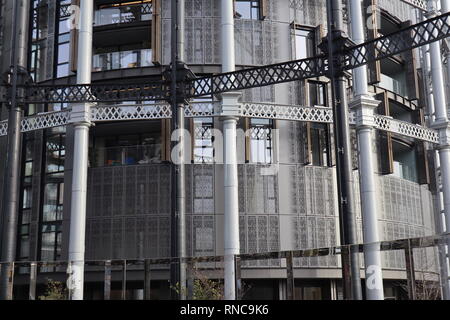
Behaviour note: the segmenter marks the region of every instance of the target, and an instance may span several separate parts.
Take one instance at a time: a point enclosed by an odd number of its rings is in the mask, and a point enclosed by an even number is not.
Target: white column
[[[237,152],[236,139],[236,132],[239,110],[238,101],[239,93],[224,93],[222,96],[222,110],[223,130],[224,138],[223,142],[224,176],[224,254],[225,258],[224,267],[224,279],[225,299],[230,300],[236,300],[235,263],[235,255],[240,253],[239,232],[238,186]],[[222,17],[221,21],[222,59],[222,72],[231,72],[235,70],[234,17],[233,0],[221,0],[221,11]]]
[[[86,208],[89,134],[90,119],[89,114],[90,105],[87,103],[73,104],[70,120],[74,128],[74,139],[73,162],[70,225],[69,255],[68,256],[69,264],[68,273],[71,274],[68,281],[71,300],[83,300],[84,274],[85,242]],[[93,6],[93,1],[89,0],[80,0],[80,21],[79,25],[77,79],[77,84],[91,84],[92,50]]]
[[[439,156],[441,178],[443,199],[443,207],[445,219],[445,224],[446,232],[450,231],[450,127],[447,114],[447,104],[445,94],[444,79],[442,65],[441,46],[439,41],[435,41],[429,45],[430,49],[430,64],[434,104],[434,121],[431,126],[439,131],[439,145],[437,149]],[[438,15],[436,0],[429,0],[427,18],[431,18]],[[448,1],[442,1],[443,10],[448,11]]]
[[[441,0],[441,14],[449,13],[450,9],[450,0]],[[450,80],[450,47],[445,54],[445,56],[447,63],[447,67],[446,71],[447,73],[447,80]],[[450,99],[450,81],[447,81],[447,110],[449,109]],[[447,41],[448,44],[450,44],[449,39],[445,39],[442,41]]]
[[[374,112],[379,103],[368,95],[368,86],[367,67],[363,66],[353,70],[353,79],[355,99],[350,103],[350,107],[356,111],[357,115],[357,130],[359,162],[361,206],[363,221],[364,252],[366,283],[366,298],[369,300],[384,300],[382,269],[379,243],[377,196],[376,192],[375,173],[372,145],[373,141],[373,118]],[[361,0],[350,0],[352,40],[357,44],[365,42]]]

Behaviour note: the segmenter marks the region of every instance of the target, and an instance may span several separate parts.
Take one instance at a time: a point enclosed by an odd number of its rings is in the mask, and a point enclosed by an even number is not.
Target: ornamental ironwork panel
[[[399,120],[393,119],[387,116],[375,115],[374,117],[375,127],[380,130],[394,133],[413,138],[420,140],[427,141],[435,144],[439,143],[439,135],[437,131],[432,129],[427,128],[422,126]]]
[[[442,15],[438,16],[387,35],[378,38],[350,48],[348,50],[344,68],[345,70],[349,70],[371,62],[384,59],[421,46],[440,40],[445,39],[450,34],[450,12]]]
[[[150,82],[138,84],[103,84],[81,85],[39,86],[41,85],[35,85],[27,87],[27,94],[24,103],[61,103],[104,102],[126,101],[133,100],[143,101],[164,100],[168,99],[169,91],[163,81],[157,82]]]
[[[7,120],[5,121],[1,121],[0,124],[0,136],[5,136],[7,135],[8,127],[8,122]]]
[[[66,111],[59,111],[39,114],[22,119],[21,124],[21,131],[26,132],[48,128],[56,127],[61,126],[65,126],[69,120],[70,111],[64,110]]]
[[[197,97],[232,91],[264,86],[322,76],[325,74],[325,58],[321,56],[304,59],[259,67],[251,68],[238,71],[209,76],[188,81],[186,84],[186,95],[189,97]]]
[[[171,108],[168,104],[156,104],[152,105],[125,105],[103,106],[96,107],[91,109],[91,116],[93,121],[101,122],[102,121],[127,120],[150,119],[162,119],[171,118],[172,113]]]
[[[402,1],[411,5],[415,7],[424,11],[428,10],[427,9],[427,1],[425,0],[402,0]]]
[[[319,107],[311,107],[275,104],[263,103],[242,103],[242,112],[241,116],[245,117],[264,118],[283,120],[308,121],[328,123],[332,123],[333,119],[333,113],[331,108]]]

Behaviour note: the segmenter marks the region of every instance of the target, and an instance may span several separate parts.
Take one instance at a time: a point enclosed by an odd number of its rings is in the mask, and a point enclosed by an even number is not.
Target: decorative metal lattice
[[[415,7],[424,11],[428,10],[427,9],[427,4],[426,0],[402,0],[402,1],[411,5]]]
[[[65,110],[63,111],[59,111],[40,114],[24,118],[21,122],[21,132],[28,132],[36,130],[55,127],[62,126],[66,125],[69,119],[70,111]]]
[[[440,40],[445,39],[450,34],[450,12],[430,19],[395,32],[350,48],[348,51],[344,69],[349,70],[374,61],[384,59],[421,46]]]
[[[5,121],[1,121],[0,124],[0,136],[5,136],[7,135],[8,127],[8,122],[6,119]]]
[[[189,80],[183,83],[186,98],[191,98],[227,92],[271,85],[326,75],[328,62],[325,56],[316,57],[253,68]],[[24,103],[52,103],[105,102],[135,100],[142,101],[169,100],[171,95],[169,86],[164,81],[155,81],[143,84],[104,84],[57,86],[27,86],[27,94]],[[345,70],[349,70],[374,61],[384,59],[438,40],[446,38],[450,33],[450,12],[390,34],[347,49],[343,55]]]
[[[186,83],[186,95],[189,97],[197,97],[232,91],[264,86],[322,76],[325,74],[325,58],[320,56],[318,57],[310,58],[259,67],[251,68],[238,71],[209,76],[192,80]]]
[[[375,115],[374,119],[377,129],[394,133],[413,138],[434,143],[439,143],[439,135],[437,131],[418,125],[403,121],[393,119],[389,117],[379,115]]]
[[[194,102],[186,106],[185,111],[185,117],[191,117],[189,118],[198,117],[209,117],[214,116],[215,107],[218,106],[218,102],[202,102],[198,103]]]
[[[96,121],[100,122],[103,121],[126,120],[151,119],[162,119],[171,118],[172,113],[171,108],[168,104],[156,104],[152,105],[125,105],[103,106],[91,108],[91,117],[92,121]]]
[[[72,14],[71,7],[73,6],[69,4],[70,5],[62,5],[60,6],[59,15],[60,18],[66,18],[71,16]]]
[[[333,119],[333,113],[331,108],[319,107],[310,107],[286,105],[263,103],[243,103],[241,116],[246,117],[263,118],[284,120],[305,121],[317,122],[332,123]]]
[[[251,118],[260,118],[308,122],[333,123],[333,113],[331,108],[319,107],[311,107],[262,103],[252,103],[246,102],[241,104],[241,116]],[[91,107],[91,120],[95,122],[110,121],[144,120],[155,119],[170,119],[172,116],[171,106],[167,104],[154,104],[144,105],[119,105]],[[422,126],[380,115],[375,115],[374,118],[376,128],[380,130],[390,132],[412,138],[437,144],[439,141],[439,135],[437,131]],[[66,125],[70,116],[70,110],[64,110],[55,112],[43,113],[24,118],[21,124],[21,131],[26,132]],[[221,115],[216,113],[214,106],[217,102],[207,102],[203,103],[196,103],[186,106],[185,115],[188,118],[215,117]],[[0,136],[7,135],[8,124],[6,120],[0,123]],[[355,125],[355,114],[350,112],[350,124]]]
[[[24,103],[66,103],[70,102],[74,103],[89,102],[108,102],[134,100],[146,101],[151,100],[166,100],[168,97],[168,90],[163,82],[150,82],[139,84],[113,84],[103,85],[97,84],[87,85],[33,86],[27,87],[27,96]]]

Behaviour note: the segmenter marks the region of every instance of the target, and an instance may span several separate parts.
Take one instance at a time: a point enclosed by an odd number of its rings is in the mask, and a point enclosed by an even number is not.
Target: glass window
[[[260,19],[260,0],[255,1],[241,0],[235,0],[235,10],[237,18],[248,19],[256,20]]]
[[[311,57],[315,55],[314,31],[310,29],[295,29],[295,59],[303,59]]]
[[[327,85],[324,83],[312,81],[308,81],[309,93],[309,105],[312,106],[327,106]]]
[[[68,43],[63,43],[65,44],[60,44],[58,47],[58,64],[64,63],[69,61],[69,57],[70,53],[69,52],[70,48],[70,44]]]
[[[31,208],[32,204],[32,188],[30,187],[25,187],[23,191],[23,209],[27,209]]]
[[[415,182],[419,181],[418,180],[417,163],[415,148],[403,142],[393,139],[392,143],[393,155],[393,159],[394,169],[393,174],[401,178]]]
[[[153,8],[151,0],[144,0],[142,1],[131,1],[109,4],[99,6],[95,13],[95,25],[98,26],[113,24],[126,23],[130,23],[138,21],[147,21],[152,19]]]
[[[326,124],[318,123],[311,123],[311,151],[312,165],[317,166],[327,166],[328,162],[328,127]]]
[[[250,161],[253,163],[272,163],[272,150],[273,146],[272,135],[273,121],[268,119],[250,119]]]
[[[154,163],[161,163],[161,127],[159,121],[152,121],[152,124],[146,123],[145,126],[138,126],[131,132],[140,132],[136,134],[121,135],[119,136],[112,134],[118,131],[123,131],[127,129],[118,124],[111,127],[105,126],[102,133],[97,134],[94,140],[91,161],[97,166],[134,165]],[[133,106],[123,107],[124,111],[131,112],[137,108],[151,108],[151,105],[135,107]]]
[[[193,123],[194,127],[193,129],[194,139],[194,149],[193,151],[194,159],[193,159],[195,163],[214,163],[214,156],[213,137],[212,130],[214,126],[213,123],[213,118],[208,117],[206,118],[198,118],[194,119]]]

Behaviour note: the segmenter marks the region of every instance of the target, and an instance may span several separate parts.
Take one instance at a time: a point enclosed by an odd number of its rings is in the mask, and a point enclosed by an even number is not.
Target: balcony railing
[[[140,50],[134,50],[114,52],[104,53],[97,54],[93,56],[93,71],[101,71],[131,68],[145,67],[153,65],[152,60],[152,49],[142,49]]]
[[[93,167],[116,166],[150,164],[161,163],[161,143],[154,143],[152,144],[129,146],[124,146],[100,148],[95,148],[93,156]]]
[[[399,95],[404,97],[408,97],[407,89],[405,83],[402,82],[388,76],[384,74],[381,74],[379,86],[395,93]]]
[[[103,8],[100,9],[95,12],[95,26],[99,26],[115,24],[124,24],[142,21],[148,21],[152,19],[153,8],[151,2],[142,3],[130,5],[123,5],[111,7]]]
[[[449,232],[439,235],[362,244],[337,246],[307,249],[240,254],[234,256],[235,262],[235,281],[239,284],[243,283],[242,269],[250,269],[245,265],[257,261],[283,260],[283,266],[280,262],[280,270],[284,269],[286,276],[286,299],[291,300],[298,299],[295,288],[296,270],[301,262],[328,257],[337,257],[345,253],[356,252],[362,253],[368,250],[379,250],[384,255],[395,255],[403,262],[401,269],[405,270],[406,286],[409,300],[434,300],[440,297],[442,283],[436,270],[437,257],[436,252],[444,249],[450,238]],[[135,259],[83,261],[83,273],[95,272],[104,275],[102,280],[104,300],[111,300],[113,273],[115,280],[119,279],[121,291],[121,300],[127,300],[127,285],[131,280],[127,277],[130,271],[135,271],[137,275],[133,279],[134,283],[140,283],[138,288],[144,291],[143,300],[150,300],[152,289],[151,283],[152,271],[156,269],[163,270],[171,265],[179,266],[183,262],[188,280],[188,299],[192,300],[194,292],[192,286],[196,278],[215,280],[223,278],[223,265],[225,256],[202,256],[178,258],[145,258]],[[71,269],[74,262],[68,261],[28,261],[0,262],[0,267],[8,273],[7,282],[8,294],[7,299],[14,300],[13,291],[16,280],[21,276],[28,286],[28,294],[29,300],[36,300],[37,287],[45,273],[53,271],[52,276],[57,276],[68,284],[73,278],[73,273],[66,273],[66,269]],[[219,294],[218,299],[223,299],[223,286],[218,285],[217,290]],[[243,299],[240,284],[237,291],[237,300]],[[432,290],[435,294],[425,293],[425,284],[428,291]],[[59,299],[68,299],[65,294]],[[405,283],[400,280],[399,284]]]

